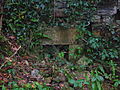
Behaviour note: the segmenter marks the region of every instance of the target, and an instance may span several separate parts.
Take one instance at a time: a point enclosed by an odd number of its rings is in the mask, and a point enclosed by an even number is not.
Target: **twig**
[[[86,41],[83,37],[82,39],[83,41],[87,43],[88,43],[87,40]]]
[[[7,58],[6,57],[6,61],[0,66],[0,70],[9,60],[10,62],[10,59],[16,55],[19,50],[20,50],[21,46],[14,52],[14,54]]]
[[[15,52],[14,54],[9,57],[11,58],[16,55],[19,50],[21,47],[21,45]]]

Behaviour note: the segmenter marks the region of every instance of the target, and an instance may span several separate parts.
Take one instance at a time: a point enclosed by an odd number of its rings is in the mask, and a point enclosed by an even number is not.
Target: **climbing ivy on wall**
[[[76,1],[72,0],[64,0],[64,2],[66,2],[64,11],[62,13],[66,16],[64,17],[56,17],[55,14],[55,3],[59,3],[61,1],[59,0],[7,0],[6,2],[5,0],[4,11],[4,25],[3,23],[4,28],[3,32],[8,36],[13,35],[17,38],[17,41],[23,45],[27,45],[29,43],[34,42],[38,39],[45,36],[44,35],[40,33],[46,29],[43,28],[54,26],[60,26],[68,28],[73,27],[75,27],[83,22],[87,24],[90,22],[91,18],[91,17],[94,13],[95,9],[94,6],[96,1],[92,0],[91,1],[79,0]],[[42,27],[42,31],[40,28],[37,27]],[[59,12],[58,14],[60,14]]]
[[[77,40],[82,40],[88,43],[86,45],[87,51],[89,55],[93,58],[91,59],[98,59],[103,60],[109,57],[114,58],[118,58],[119,56],[118,50],[116,50],[116,47],[119,47],[119,38],[115,31],[108,26],[108,31],[110,34],[110,36],[108,37],[94,37],[93,33],[85,27],[89,26],[95,11],[96,11],[96,6],[99,1],[95,0],[88,1],[86,0],[76,0],[78,1],[72,0],[64,0],[65,4],[64,8],[64,12],[61,12],[66,16],[64,17],[56,17],[55,14],[56,13],[54,9],[56,8],[55,3],[62,3],[61,0],[25,0],[27,1],[21,0],[7,0],[6,2],[5,0],[4,11],[4,23],[3,25],[4,29],[3,31],[6,36],[11,36],[11,35],[15,36],[17,41],[21,44],[25,46],[34,45],[38,45],[40,44],[40,40],[39,39],[43,37],[47,37],[41,32],[44,32],[46,29],[47,28],[55,26],[65,27],[69,28],[73,27],[78,29],[78,33]],[[91,55],[90,53],[92,53],[92,57]],[[112,43],[116,42],[115,43],[115,44]],[[41,27],[43,28],[38,28]],[[107,52],[108,50],[108,54]]]

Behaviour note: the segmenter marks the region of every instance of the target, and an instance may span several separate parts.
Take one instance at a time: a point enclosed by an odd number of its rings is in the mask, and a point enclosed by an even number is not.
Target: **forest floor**
[[[56,59],[51,59],[47,57],[46,57],[43,59],[38,58],[36,55],[32,54],[28,55],[24,55],[20,56],[21,55],[17,54],[21,48],[21,47],[14,43],[12,47],[11,45],[11,50],[13,50],[13,55],[12,55],[9,57],[7,56],[1,59],[0,60],[0,87],[3,88],[3,84],[5,88],[6,87],[8,88],[3,90],[90,90],[88,85],[86,84],[88,83],[83,83],[78,87],[78,83],[74,82],[73,80],[84,81],[88,78],[85,77],[91,78],[89,70],[86,69],[89,68],[97,68],[95,67],[99,65],[97,63],[96,66],[92,66],[86,67],[85,65],[77,64],[78,63],[74,64],[73,63],[62,58]],[[106,84],[107,80],[103,85],[103,86],[105,90],[109,90],[109,88],[113,88],[111,84],[107,83]],[[39,84],[43,87],[49,88],[47,89],[36,89],[36,83],[37,85]],[[25,88],[30,88],[28,89],[23,89]],[[81,87],[82,84],[82,89]],[[21,89],[19,88],[22,87]],[[75,86],[76,84],[77,86]]]
[[[4,84],[8,89],[13,90],[15,90],[11,88],[22,87],[28,87],[28,86],[33,88],[34,89],[35,87],[34,82],[38,82],[41,85],[45,87],[51,87],[52,89],[52,90],[81,90],[79,87],[74,87],[74,85],[69,82],[70,77],[71,78],[75,80],[83,80],[87,79],[85,78],[86,74],[89,78],[90,77],[90,73],[87,71],[83,69],[78,65],[74,65],[70,63],[62,61],[62,64],[61,61],[53,61],[48,59],[48,61],[46,60],[41,61],[35,60],[35,57],[31,56],[22,56],[24,57],[17,56],[16,58],[7,62],[5,66],[0,69],[0,85],[2,85]],[[108,89],[104,89],[107,90],[109,89],[107,88],[112,88],[112,86],[104,83],[104,87]],[[85,84],[83,84],[83,90],[89,90],[87,85]],[[46,90],[51,90],[50,88]]]

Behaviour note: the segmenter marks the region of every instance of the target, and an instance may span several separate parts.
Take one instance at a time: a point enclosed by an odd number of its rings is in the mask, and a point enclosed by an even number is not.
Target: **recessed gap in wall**
[[[120,20],[120,10],[118,9],[116,14],[115,15],[115,20]]]
[[[116,14],[113,16],[115,17],[114,20],[116,24],[120,25],[120,10],[118,9]]]
[[[69,45],[43,45],[44,53],[44,57],[46,57],[46,56],[51,59],[56,58],[60,52],[63,52],[64,54],[64,59],[68,60],[69,58]]]

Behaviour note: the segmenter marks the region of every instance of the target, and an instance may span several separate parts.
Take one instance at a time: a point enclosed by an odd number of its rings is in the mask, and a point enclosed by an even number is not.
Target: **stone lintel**
[[[48,36],[48,39],[44,38],[45,39],[41,39],[42,43],[42,45],[67,45],[74,44],[76,37],[76,29],[69,29],[65,30],[67,29],[63,29],[56,27],[55,28],[51,28],[43,33]]]

